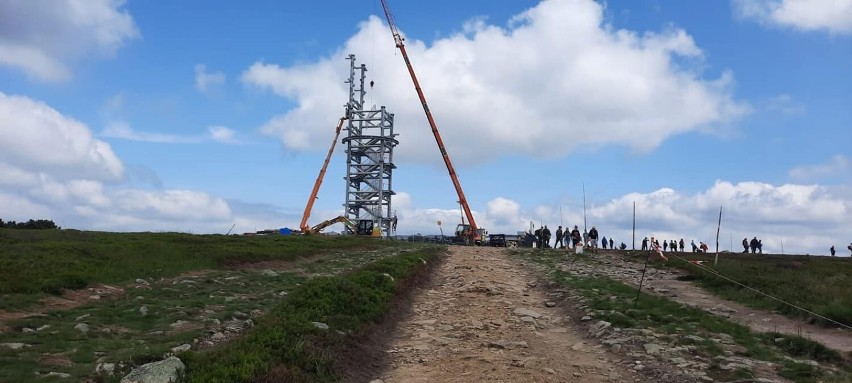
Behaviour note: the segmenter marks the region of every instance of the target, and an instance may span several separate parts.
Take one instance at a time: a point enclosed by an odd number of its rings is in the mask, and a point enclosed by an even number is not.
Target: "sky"
[[[827,254],[831,245],[848,257],[852,231],[852,0],[703,0],[699,1],[485,0],[388,1],[478,225],[493,233],[517,233],[533,225],[597,227],[601,235],[632,246],[633,207],[636,203],[636,246],[644,236],[715,244],[716,226],[721,208],[720,250],[740,251],[742,238],[762,238],[765,252]],[[392,206],[399,218],[398,234],[451,232],[461,216],[455,192],[401,56],[395,46],[379,0],[290,2],[273,1],[7,0],[0,2],[0,218],[6,220],[51,219],[63,227],[83,230],[212,233],[238,233],[297,226],[347,100],[348,54],[368,67],[368,105],[386,106],[395,116],[396,146]],[[313,224],[343,214],[345,157],[338,145],[309,222]]]

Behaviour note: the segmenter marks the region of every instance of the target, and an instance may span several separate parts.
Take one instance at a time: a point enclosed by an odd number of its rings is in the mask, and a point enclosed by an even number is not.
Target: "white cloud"
[[[800,30],[807,31],[823,30],[837,34],[852,34],[852,0],[733,0],[735,11],[740,17],[757,20],[762,23],[790,27]]]
[[[41,102],[18,96],[10,96],[0,93],[0,218],[7,220],[25,220],[33,218],[53,219],[59,226],[85,229],[154,231],[163,230],[201,232],[225,232],[232,223],[262,222],[268,223],[275,222],[273,213],[253,211],[235,212],[225,200],[199,191],[179,190],[147,191],[124,187],[125,168],[108,144],[93,138],[88,127]]]
[[[61,179],[84,177],[98,180],[113,181],[122,178],[124,170],[123,165],[107,143],[93,138],[88,128],[80,122],[62,115],[47,105],[22,96],[6,95],[0,91],[0,163],[19,169],[27,173],[47,173],[54,174]]]
[[[130,14],[123,9],[124,0],[5,0],[0,3],[0,13],[4,21],[0,24],[0,64],[11,66],[23,71],[30,76],[43,81],[64,81],[71,77],[70,61],[93,55],[109,57],[127,41],[139,37],[139,32]]]
[[[222,143],[235,143],[235,132],[231,129],[224,126],[209,126],[208,129],[208,134],[210,138],[214,141]]]
[[[195,85],[196,89],[203,93],[207,92],[215,87],[223,85],[226,78],[224,73],[222,72],[207,73],[206,68],[204,64],[197,64],[195,67]]]
[[[179,143],[196,143],[200,141],[199,137],[175,135],[169,134],[145,132],[140,132],[133,129],[127,122],[121,121],[111,121],[107,125],[107,127],[99,134],[104,137],[115,138],[136,141],[156,143],[166,143],[170,144]]]
[[[769,99],[766,105],[767,110],[780,113],[786,115],[794,115],[804,113],[806,109],[804,105],[794,100],[793,97],[787,94],[781,94]]]
[[[852,174],[852,160],[841,154],[837,154],[831,158],[829,162],[821,164],[799,166],[790,170],[789,175],[792,179],[799,180],[817,180],[830,178],[849,179]]]
[[[151,132],[138,131],[133,129],[126,121],[115,120],[109,122],[104,130],[99,134],[104,137],[143,142],[166,144],[195,144],[207,141],[211,141],[228,144],[234,144],[238,142],[232,129],[222,126],[211,126],[207,128],[206,134],[192,135],[180,135]]]
[[[616,29],[604,21],[602,5],[590,0],[547,0],[511,19],[509,28],[486,24],[481,18],[465,24],[463,32],[438,40],[430,45],[410,37],[406,47],[451,155],[458,165],[487,161],[505,153],[557,158],[578,148],[614,144],[640,151],[652,150],[672,135],[724,125],[749,112],[749,106],[733,99],[733,76],[727,72],[717,79],[706,79],[700,74],[702,51],[685,31],[673,28],[641,35],[633,31]],[[242,74],[242,82],[295,101],[296,107],[272,119],[261,128],[264,133],[280,137],[288,150],[305,150],[325,147],[329,130],[340,115],[348,94],[343,80],[349,76],[345,56],[353,52],[363,60],[370,57],[368,80],[376,81],[366,103],[385,105],[395,114],[396,131],[401,133],[397,159],[439,162],[434,145],[423,144],[434,141],[404,65],[387,29],[377,17],[372,17],[334,53],[316,62],[285,67],[257,61]]]

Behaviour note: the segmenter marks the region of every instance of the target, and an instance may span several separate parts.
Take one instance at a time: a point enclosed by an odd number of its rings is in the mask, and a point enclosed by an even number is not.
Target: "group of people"
[[[598,248],[598,243],[600,243],[600,247],[604,249],[615,249],[615,241],[611,238],[602,237],[594,225],[588,233],[582,234],[576,224],[572,231],[567,228],[563,230],[562,226],[558,226],[555,235],[555,241],[552,248],[561,249],[568,247],[575,248],[579,245],[586,246],[592,248]],[[545,225],[534,231],[535,240],[538,248],[550,248],[551,230]],[[619,247],[622,250],[626,249],[627,245],[622,242]]]
[[[834,257],[836,253],[834,246],[832,245],[830,249],[830,253],[832,257]],[[848,250],[850,250],[850,256],[852,256],[852,243],[850,243],[847,247]]]
[[[750,241],[745,237],[742,242],[743,249],[744,247],[743,253],[748,253],[750,248],[753,255],[758,252],[762,255],[762,240],[759,240],[755,237]]]
[[[666,252],[685,252],[685,242],[682,238],[678,241],[673,239],[668,241],[664,240],[661,242],[653,237],[650,238],[646,237],[642,239],[641,250],[643,251],[661,249],[659,250]],[[696,245],[693,239],[690,244],[692,252],[705,253],[708,251],[708,244],[701,242],[697,245]]]

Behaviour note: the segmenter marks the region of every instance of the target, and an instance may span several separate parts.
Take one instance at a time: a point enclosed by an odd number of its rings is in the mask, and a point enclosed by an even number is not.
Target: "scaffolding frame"
[[[346,188],[345,216],[352,221],[372,220],[374,227],[379,227],[387,238],[391,236],[392,222],[395,218],[392,214],[392,197],[395,193],[392,188],[392,174],[396,167],[393,161],[393,150],[398,144],[394,130],[394,114],[387,111],[385,106],[365,110],[364,100],[366,95],[365,82],[367,69],[365,64],[357,65],[354,53],[347,56],[350,63],[350,76],[345,82],[349,84],[349,101],[345,106],[348,119],[346,127],[347,135],[342,141],[346,148],[347,171],[345,176]]]

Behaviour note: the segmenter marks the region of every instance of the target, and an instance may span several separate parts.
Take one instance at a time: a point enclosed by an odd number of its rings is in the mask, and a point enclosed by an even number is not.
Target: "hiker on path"
[[[542,233],[543,237],[544,244],[543,248],[550,248],[549,242],[551,238],[551,233],[547,226],[548,225],[545,225]]]
[[[563,230],[561,225],[557,228],[556,235],[556,242],[554,243],[554,247],[555,249],[558,243],[560,249],[564,248],[563,237]]]
[[[615,249],[614,246],[614,242],[612,238],[610,237],[609,241],[609,245],[610,249]]]
[[[756,237],[754,237],[750,242],[751,249],[751,253],[754,254],[756,253],[758,245],[758,241]]]
[[[608,242],[606,238],[607,237],[602,237],[601,242],[601,248],[606,250]]]
[[[598,244],[597,242],[599,233],[598,232],[594,225],[589,233],[589,239],[593,245],[594,248],[597,248]]]
[[[832,245],[830,248],[830,253],[831,257],[835,257],[835,247]]]
[[[748,238],[744,238],[742,242],[743,249],[744,247],[743,253],[748,253],[749,249],[749,243],[747,239]]]
[[[576,248],[577,244],[581,244],[582,238],[577,225],[575,225],[575,226],[571,233],[572,245],[573,248]]]
[[[648,250],[648,239],[646,236],[642,241],[642,246],[641,250],[644,251]]]

